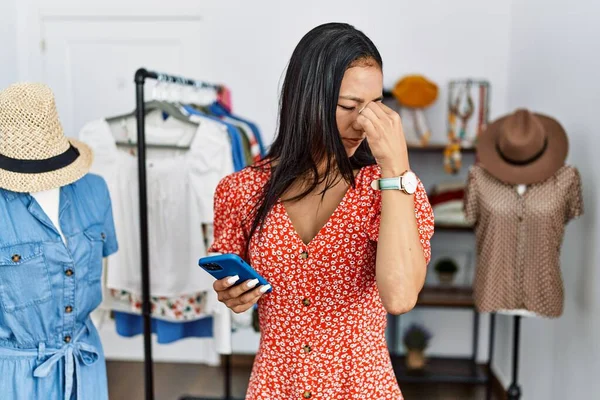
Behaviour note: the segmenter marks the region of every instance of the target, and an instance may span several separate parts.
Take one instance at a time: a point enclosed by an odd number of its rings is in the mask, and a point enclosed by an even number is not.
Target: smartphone
[[[221,279],[226,277],[238,275],[240,279],[236,283],[236,285],[252,279],[258,279],[260,286],[269,284],[266,279],[257,272],[239,256],[235,254],[223,254],[212,256],[204,257],[199,260],[199,266],[215,278],[217,279]],[[266,293],[272,292],[271,287]]]

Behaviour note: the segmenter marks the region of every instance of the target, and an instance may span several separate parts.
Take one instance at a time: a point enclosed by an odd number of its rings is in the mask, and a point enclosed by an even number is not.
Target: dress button
[[[306,259],[308,258],[308,252],[305,251],[300,254],[301,258]]]
[[[20,261],[21,260],[21,256],[18,254],[14,254],[12,257],[12,261],[16,263]]]
[[[69,277],[73,275],[74,271],[73,273],[73,270],[69,269],[65,271],[65,275]]]
[[[305,345],[304,344],[303,349],[305,353],[309,353],[313,350],[312,349],[309,345]]]
[[[103,240],[106,239],[106,235],[103,231],[101,234],[101,237]]]
[[[521,222],[523,221],[523,217],[522,216],[518,216],[518,221]]]
[[[64,342],[66,343],[70,343],[71,341],[71,337],[67,335],[67,336],[64,337]]]
[[[68,306],[66,307],[65,308],[65,312],[67,313],[71,313],[73,310],[72,306]]]
[[[310,391],[305,391],[303,394],[303,398],[306,399],[312,398],[310,397],[312,396]]]
[[[306,298],[305,297],[302,301],[303,305],[307,307],[310,306],[311,302],[310,299]]]

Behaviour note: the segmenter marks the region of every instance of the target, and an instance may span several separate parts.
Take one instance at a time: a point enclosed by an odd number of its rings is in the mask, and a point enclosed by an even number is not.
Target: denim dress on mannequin
[[[101,302],[102,258],[114,253],[117,249],[110,199],[106,185],[102,178],[89,174],[81,179],[60,189],[60,225],[66,240],[66,246],[59,233],[31,194],[11,192],[0,188],[0,298],[0,392],[5,399],[107,399],[106,366],[99,335],[88,316]]]

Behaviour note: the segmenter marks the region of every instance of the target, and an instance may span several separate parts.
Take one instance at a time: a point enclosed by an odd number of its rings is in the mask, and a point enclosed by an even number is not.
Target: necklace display
[[[470,148],[475,145],[477,137],[482,134],[487,125],[488,113],[488,105],[489,83],[485,81],[468,80],[451,81],[449,87],[448,110],[448,143],[444,150],[444,168],[447,174],[454,174],[458,173],[462,166],[462,155],[461,150],[464,148]],[[472,127],[471,121],[476,115],[476,127]],[[474,85],[476,92],[471,93]]]
[[[450,174],[455,174],[461,169],[462,165],[461,145],[464,141],[466,136],[466,128],[469,120],[472,116],[474,112],[474,104],[470,92],[471,82],[469,81],[461,89],[460,93],[453,102],[450,102],[449,111],[449,129],[448,136],[449,142],[444,151],[444,167],[446,172]],[[461,122],[460,129],[458,136],[456,133],[456,123],[458,118]],[[466,106],[461,109],[461,100],[466,95]]]

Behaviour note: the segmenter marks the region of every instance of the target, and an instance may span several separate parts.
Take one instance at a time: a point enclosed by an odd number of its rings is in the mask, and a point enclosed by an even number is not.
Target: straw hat
[[[544,181],[552,176],[564,165],[568,151],[568,139],[565,131],[559,122],[550,117],[534,113],[524,109],[520,109],[512,114],[503,117],[490,124],[482,134],[478,136],[477,153],[482,167],[495,177],[506,183],[513,184],[531,184]]]
[[[64,136],[62,127],[58,117],[53,93],[46,85],[37,83],[16,83],[0,92],[0,187],[15,192],[37,192],[65,186],[80,179],[89,171],[93,158],[91,149],[86,145],[76,140]]]

